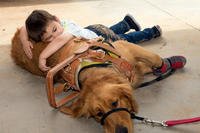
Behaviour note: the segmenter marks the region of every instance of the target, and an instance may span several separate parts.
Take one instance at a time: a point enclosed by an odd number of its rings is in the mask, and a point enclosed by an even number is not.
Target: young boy
[[[59,49],[66,43],[75,37],[83,37],[87,39],[93,39],[99,37],[97,36],[102,36],[105,40],[110,41],[115,41],[121,39],[126,40],[133,43],[136,43],[145,41],[161,36],[161,30],[158,25],[151,28],[147,28],[140,32],[140,26],[130,14],[126,15],[123,20],[109,28],[105,26],[101,25],[91,25],[85,28],[82,28],[74,23],[68,20],[61,22],[57,17],[50,14],[46,11],[42,10],[34,10],[29,16],[26,21],[26,25],[20,29],[20,38],[22,42],[24,51],[31,60],[32,56],[31,48],[33,48],[32,43],[28,40],[30,39],[36,42],[40,42],[41,41],[49,43],[47,47],[41,52],[39,59],[39,67],[42,71],[46,71],[51,68],[46,66],[46,59],[49,57]],[[131,32],[124,34],[131,29],[135,29],[135,32]]]

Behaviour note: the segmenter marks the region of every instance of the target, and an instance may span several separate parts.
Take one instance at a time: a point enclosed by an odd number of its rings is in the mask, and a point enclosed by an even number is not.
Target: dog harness
[[[95,42],[93,43],[85,43],[82,47],[73,53],[75,53],[68,61],[67,66],[65,66],[62,70],[65,74],[64,78],[66,82],[65,86],[69,87],[66,89],[72,89],[77,91],[78,90],[79,91],[80,89],[78,81],[79,81],[79,74],[82,69],[94,66],[105,66],[112,65],[115,69],[116,70],[124,74],[131,83],[134,77],[134,73],[132,65],[125,60],[126,59],[121,58],[120,54],[113,48],[111,44],[110,45],[106,45],[109,43]]]
[[[85,43],[81,44],[80,48],[74,52],[74,54],[57,65],[50,70],[47,74],[47,91],[50,105],[54,107],[55,108],[57,108],[63,105],[78,95],[81,89],[80,90],[79,81],[79,74],[81,70],[88,67],[99,66],[108,66],[112,65],[113,68],[117,71],[121,73],[131,82],[133,82],[134,76],[135,75],[134,66],[130,64],[130,63],[120,56],[120,54],[114,48],[111,43],[105,42],[101,41],[103,40],[99,40],[97,41],[85,41]],[[66,92],[70,90],[73,90],[72,94],[62,99],[57,103],[56,102],[55,93],[55,89],[60,91],[57,92],[59,93],[63,91],[63,90]],[[54,87],[53,78],[54,76],[58,71],[62,73],[62,78],[64,79],[65,83],[60,85],[55,88]]]

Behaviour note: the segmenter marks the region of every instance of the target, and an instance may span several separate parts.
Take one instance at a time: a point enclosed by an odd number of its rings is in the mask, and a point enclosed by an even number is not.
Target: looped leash
[[[137,88],[141,88],[152,84],[156,82],[158,82],[168,77],[174,73],[175,71],[175,69],[171,69],[170,71],[165,74],[161,75],[154,79],[150,81],[145,82],[139,85]]]
[[[101,125],[104,125],[104,122],[107,117],[111,114],[115,112],[121,111],[125,111],[129,113],[131,118],[134,119],[141,121],[142,121],[142,123],[148,124],[154,126],[170,127],[177,125],[183,124],[192,123],[200,121],[200,117],[196,117],[187,119],[174,120],[162,121],[158,121],[143,117],[135,115],[135,113],[130,111],[126,108],[117,108],[113,109],[109,111],[104,114],[103,115],[100,121]]]

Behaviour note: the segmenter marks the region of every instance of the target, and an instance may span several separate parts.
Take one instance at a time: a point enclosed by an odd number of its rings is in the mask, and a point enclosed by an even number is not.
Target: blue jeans
[[[138,43],[150,40],[156,36],[156,33],[155,28],[147,28],[142,31],[136,31],[128,32],[130,29],[129,25],[123,20],[116,24],[110,27],[110,29],[122,39],[132,43]],[[127,32],[129,33],[126,33]]]
[[[138,31],[128,32],[130,29],[130,28],[128,24],[125,20],[123,20],[118,23],[114,25],[109,28],[105,26],[100,24],[92,25],[85,27],[85,28],[90,30],[94,32],[99,36],[102,36],[106,41],[113,42],[119,40],[127,40],[129,42],[134,43],[138,43],[146,41],[156,37],[156,33],[159,31],[157,29],[157,32],[155,27],[151,28],[147,28],[142,31]]]

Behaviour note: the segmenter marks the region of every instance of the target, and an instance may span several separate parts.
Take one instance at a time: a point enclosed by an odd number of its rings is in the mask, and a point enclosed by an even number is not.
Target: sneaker
[[[135,29],[135,31],[140,31],[141,30],[141,26],[139,24],[134,18],[132,15],[128,14],[124,17],[124,19],[127,23],[129,25],[130,29]]]
[[[152,27],[153,30],[155,34],[154,33],[154,38],[160,37],[162,34],[162,30],[159,25],[156,25]]]
[[[175,69],[175,70],[178,69],[183,68],[186,63],[186,58],[182,56],[171,56],[173,57],[165,58],[163,59],[163,63],[161,67],[159,68],[154,69],[153,72],[154,75],[159,76],[166,73],[170,70]]]

